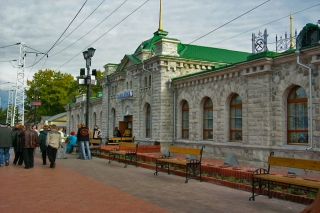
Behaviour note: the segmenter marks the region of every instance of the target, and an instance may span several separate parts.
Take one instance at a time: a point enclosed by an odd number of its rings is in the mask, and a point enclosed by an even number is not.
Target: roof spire
[[[163,30],[162,23],[162,0],[160,0],[160,5],[159,20],[159,26],[158,30],[154,33],[155,36],[159,36],[164,37],[168,35],[168,32]]]
[[[160,5],[159,20],[159,26],[158,30],[161,31],[163,31],[162,22],[162,0],[160,0]]]
[[[294,48],[293,33],[293,22],[291,12],[290,15],[290,49],[293,49]]]

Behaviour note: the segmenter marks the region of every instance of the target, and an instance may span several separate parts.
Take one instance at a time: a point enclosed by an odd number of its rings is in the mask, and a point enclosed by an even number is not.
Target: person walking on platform
[[[66,154],[66,145],[65,141],[66,137],[64,131],[63,133],[63,128],[59,128],[59,131],[58,131],[61,135],[61,148],[58,149],[58,154],[57,158],[60,159],[60,158],[65,159],[67,159]]]
[[[25,129],[23,125],[18,125],[17,129],[15,130],[14,131],[14,137],[13,144],[15,156],[14,161],[13,159],[13,164],[16,165],[17,163],[21,166],[23,163],[23,152],[21,146],[21,140],[19,136],[20,132]]]
[[[7,127],[8,126],[4,123],[3,123],[1,124],[0,125],[0,134],[1,138],[0,141],[0,167],[4,167],[3,166],[5,162],[5,166],[9,166],[10,154],[10,152],[9,151],[13,144],[13,139],[14,135],[11,129]]]
[[[81,159],[85,160],[86,158],[85,145],[86,147],[87,152],[88,156],[88,159],[92,159],[91,154],[89,146],[89,130],[86,126],[85,124],[81,124],[81,128],[79,129],[78,130],[77,136],[78,142],[79,143],[78,146],[80,145],[79,150],[81,150]]]
[[[30,126],[31,125],[27,124],[25,130],[22,130],[19,136],[21,139],[21,147],[23,151],[23,154],[25,169],[29,169],[34,167],[34,148],[36,148],[39,140],[38,139],[38,135],[36,131],[31,130]]]
[[[42,130],[40,130],[39,139],[40,147],[42,158],[42,163],[43,161],[42,165],[46,165],[47,157],[47,147],[46,142],[48,131],[49,133],[48,127],[49,127],[48,125],[44,125]]]
[[[55,124],[51,126],[51,130],[52,131],[48,132],[46,143],[47,147],[47,152],[48,158],[50,162],[50,168],[55,168],[56,163],[55,163],[57,151],[61,146],[61,142],[62,138],[60,132],[59,133]]]

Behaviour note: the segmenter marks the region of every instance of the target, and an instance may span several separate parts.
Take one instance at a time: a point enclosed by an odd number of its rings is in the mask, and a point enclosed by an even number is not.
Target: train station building
[[[185,44],[177,38],[171,38],[159,23],[159,29],[146,40],[142,39],[133,53],[124,55],[120,63],[106,63],[104,77],[100,82],[104,90],[95,97],[91,97],[89,109],[89,128],[98,125],[102,131],[104,140],[113,135],[114,128],[118,127],[123,135],[124,129],[129,129],[136,142],[144,144],[153,144],[156,140],[164,148],[171,144],[188,147],[196,147],[205,146],[203,156],[224,159],[228,153],[234,154],[240,162],[258,165],[264,165],[271,150],[278,156],[313,159],[318,159],[320,155],[320,46],[320,27],[314,24],[307,24],[296,37],[297,46],[282,52],[269,51],[263,38],[253,37],[251,53],[225,49]],[[67,106],[67,128],[74,130],[77,124],[85,121],[86,98],[83,94],[77,98],[76,102]]]

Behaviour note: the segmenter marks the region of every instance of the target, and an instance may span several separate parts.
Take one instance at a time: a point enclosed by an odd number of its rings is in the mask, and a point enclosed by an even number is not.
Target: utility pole
[[[13,91],[12,85],[10,90],[8,90],[9,95],[8,93],[8,99],[7,112],[6,123],[11,125],[12,126],[14,125],[14,121],[13,112],[14,108],[13,103],[13,95],[14,89]]]
[[[26,47],[25,43],[21,42],[20,45],[20,53],[18,63],[18,67],[16,85],[15,97],[13,113],[13,118],[12,122],[14,122],[14,120],[17,113],[19,115],[18,120],[19,123],[21,121],[22,124],[24,124],[24,98],[25,100],[24,93],[25,93],[24,88],[24,71],[25,61],[26,51]]]

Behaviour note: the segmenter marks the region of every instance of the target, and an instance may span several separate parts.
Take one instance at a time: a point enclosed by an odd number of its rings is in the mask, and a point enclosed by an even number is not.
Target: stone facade
[[[208,157],[224,159],[228,153],[234,153],[240,162],[262,166],[266,164],[270,151],[274,151],[279,156],[316,159],[320,159],[320,122],[319,107],[320,93],[319,89],[320,49],[319,45],[305,49],[301,53],[299,61],[312,69],[312,79],[313,131],[309,130],[309,136],[312,132],[313,141],[306,145],[287,145],[287,100],[289,92],[296,86],[304,88],[309,98],[309,74],[307,69],[297,64],[297,55],[293,52],[275,57],[264,56],[227,66],[223,63],[181,58],[177,52],[178,40],[174,39],[162,38],[154,43],[156,49],[152,50],[142,49],[134,55],[135,59],[125,56],[119,65],[108,64],[104,67],[106,75],[101,81],[103,89],[101,97],[90,101],[90,129],[96,124],[100,125],[104,139],[112,136],[114,127],[131,116],[132,120],[132,133],[136,141],[149,144],[159,140],[163,148],[174,142],[181,146],[196,147],[205,146],[204,157]],[[230,142],[230,100],[236,94],[240,95],[242,102],[242,142]],[[210,98],[213,103],[213,140],[203,140],[203,105],[206,98]],[[70,129],[74,130],[77,123],[81,123],[85,117],[85,100],[70,105],[67,109]],[[189,140],[182,139],[182,105],[185,100],[189,105]],[[151,108],[151,132],[150,137],[146,137],[146,111],[149,104]],[[314,147],[310,151],[305,150],[310,146]],[[139,59],[141,63],[134,61]]]

